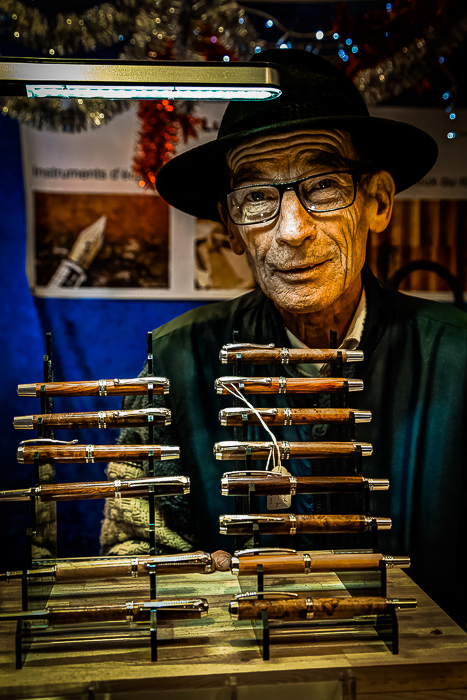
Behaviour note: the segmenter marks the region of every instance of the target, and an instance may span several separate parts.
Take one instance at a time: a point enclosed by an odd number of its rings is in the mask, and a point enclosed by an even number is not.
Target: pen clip
[[[256,412],[263,416],[269,416],[273,417],[278,415],[278,408],[258,408],[254,410],[250,409],[246,407],[242,408],[232,407],[228,407],[221,410],[219,416],[234,416],[246,414],[247,415],[256,415]]]
[[[248,515],[237,514],[233,515],[222,515],[218,517],[222,525],[238,525],[258,523],[272,523],[289,522],[282,516],[257,515],[253,514]]]
[[[245,449],[250,448],[252,452],[266,450],[272,451],[274,448],[274,443],[269,441],[223,441],[221,442],[215,443],[215,449],[222,452],[234,449]]]
[[[21,441],[19,444],[22,445],[29,443],[36,443],[38,442],[44,444],[62,444],[69,445],[78,443],[78,439],[76,439],[69,441],[57,440],[49,438],[34,438]]]
[[[234,595],[236,600],[247,599],[261,598],[276,598],[281,599],[285,597],[292,598],[299,598],[298,593],[291,592],[271,591],[265,592],[247,592]]]
[[[262,555],[270,556],[283,554],[286,555],[292,555],[297,554],[297,550],[293,549],[281,548],[251,548],[253,549],[238,550],[234,552],[234,556],[238,558],[243,556]]]
[[[238,471],[233,471],[225,472],[222,478],[228,478],[234,476],[262,476],[268,478],[274,478],[280,476],[279,474],[268,471],[262,470],[240,470]]]
[[[222,346],[222,350],[231,351],[246,349],[271,349],[275,348],[274,343],[265,344],[243,343],[229,343]]]
[[[259,384],[269,386],[272,382],[272,377],[253,377],[227,376],[223,376],[216,379],[216,386],[220,386],[226,383],[229,384],[235,384],[249,382],[254,382],[255,384]]]

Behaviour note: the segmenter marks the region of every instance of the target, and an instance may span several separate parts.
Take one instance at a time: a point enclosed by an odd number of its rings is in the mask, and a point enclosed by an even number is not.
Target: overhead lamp
[[[212,100],[271,100],[281,95],[278,65],[264,62],[243,63],[215,62],[137,61],[65,59],[0,58],[0,96],[13,96],[57,98],[151,99]]]

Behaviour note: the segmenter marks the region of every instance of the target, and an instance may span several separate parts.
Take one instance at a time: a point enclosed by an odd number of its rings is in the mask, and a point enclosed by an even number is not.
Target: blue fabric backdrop
[[[18,122],[0,116],[0,151],[2,155],[0,174],[1,291],[0,298],[1,342],[1,461],[0,490],[30,486],[33,481],[33,465],[19,465],[16,460],[18,441],[34,437],[36,432],[13,430],[12,417],[40,412],[39,399],[17,398],[16,388],[19,384],[42,381],[42,358],[45,351],[45,332],[52,331],[55,380],[73,380],[137,376],[143,364],[146,350],[146,332],[201,304],[193,301],[131,301],[38,299],[29,294],[25,270],[26,226],[19,132]],[[98,538],[103,507],[103,500],[69,502],[58,506],[58,556],[87,556],[99,554]],[[2,564],[0,569],[22,567],[25,550],[24,532],[29,525],[28,503],[0,504],[0,519],[3,531],[0,541]],[[86,411],[119,408],[120,398],[106,398],[56,399],[56,411]],[[57,481],[105,480],[104,464],[67,466],[62,464],[57,467]],[[104,443],[103,431],[57,431],[57,439],[73,439],[79,435],[80,442]],[[105,440],[115,441],[117,431],[105,431]]]

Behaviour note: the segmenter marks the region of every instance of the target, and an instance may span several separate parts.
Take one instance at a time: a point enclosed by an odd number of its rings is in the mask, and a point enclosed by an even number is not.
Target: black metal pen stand
[[[28,575],[28,571],[32,571],[45,565],[52,567],[61,561],[70,561],[59,559],[57,549],[57,527],[56,502],[47,503],[54,517],[49,525],[53,537],[49,537],[52,557],[45,560],[38,559],[33,555],[38,526],[38,498],[34,495],[30,495],[30,525],[26,531],[26,560],[21,581],[22,593],[22,611],[36,610],[45,607],[50,598],[54,584],[53,576],[40,577]],[[32,643],[40,639],[45,640],[54,634],[54,630],[47,630],[45,626],[25,620],[19,620],[17,624],[16,637],[16,668],[21,668]],[[52,340],[51,333],[46,333],[47,354],[43,357],[44,382],[41,386],[41,414],[49,414],[54,412],[54,399],[45,394],[45,384],[54,380],[52,364]],[[154,485],[149,485],[149,524],[148,528],[150,555],[156,555],[155,530],[155,506]],[[151,661],[156,661],[158,656],[157,612],[154,608],[151,612],[149,625],[151,656]],[[34,487],[44,483],[43,477],[44,466],[40,461],[40,455],[38,451],[34,456]],[[152,566],[149,573],[150,600],[157,600],[157,582],[156,567]],[[153,375],[152,332],[147,334],[147,360],[149,377]],[[37,437],[54,439],[54,431],[42,425],[42,418],[38,418]],[[80,626],[80,630],[68,631],[69,638],[84,639],[87,633],[87,627]],[[148,444],[154,444],[154,428],[153,415],[148,415]],[[148,476],[155,477],[155,463],[154,452],[150,450],[148,462]],[[55,468],[53,462],[47,465],[46,475],[48,483],[55,483]],[[154,397],[153,386],[148,384],[148,407],[154,407]],[[114,633],[111,625],[106,627],[110,636]],[[93,557],[96,561],[112,557]],[[117,633],[121,637],[121,628]]]
[[[326,631],[342,634],[346,630],[360,634],[364,628],[368,628],[381,639],[392,653],[398,654],[398,625],[396,612],[391,608],[388,613],[367,619],[330,621],[312,620],[292,625],[291,629],[302,634],[306,633],[315,641],[322,639]],[[271,639],[279,627],[284,632],[284,625],[268,621],[266,614],[263,610],[261,621],[253,624],[263,658],[267,660],[270,656]],[[363,458],[361,446],[357,444],[355,457],[330,460],[330,467],[334,474],[351,473],[357,476],[363,476]],[[255,577],[238,578],[243,592],[256,592],[260,596],[267,593],[267,580],[262,565],[258,563]],[[385,564],[381,564],[379,570],[373,574],[367,572],[364,577],[365,583],[374,595],[387,596],[387,572]],[[250,483],[248,495],[234,497],[236,515],[246,515],[257,512],[255,486]],[[254,523],[252,527],[253,531],[251,537],[235,536],[235,546],[237,550],[247,548],[260,548],[261,537],[258,524]],[[349,425],[338,425],[335,431],[335,441],[356,439],[355,415],[351,414]],[[373,524],[367,534],[367,547],[357,550],[363,552],[379,552],[377,525]],[[246,412],[242,417],[242,425],[234,428],[234,440],[247,442],[249,437],[248,419]],[[353,580],[357,575],[361,587],[362,574],[342,572],[335,572],[347,591],[353,589]],[[330,395],[331,408],[348,408],[350,404],[347,390],[341,394]],[[356,499],[360,507],[358,514],[370,516],[370,493],[367,487],[363,493],[363,498]],[[247,472],[251,470],[251,448],[246,447],[245,461],[239,462],[239,470]],[[241,352],[237,352],[234,368],[235,377],[243,377]],[[343,377],[343,358],[339,355],[331,377]],[[337,349],[337,333],[331,330],[330,341],[330,349]],[[232,343],[240,344],[239,334],[234,330]],[[239,398],[234,397],[234,405],[237,409],[242,405]],[[244,386],[240,382],[238,388],[243,394]],[[356,551],[356,548],[342,551]],[[328,513],[336,513],[331,509]]]

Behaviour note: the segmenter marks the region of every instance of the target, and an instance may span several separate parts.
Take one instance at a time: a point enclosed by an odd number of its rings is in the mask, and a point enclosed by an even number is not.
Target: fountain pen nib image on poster
[[[168,222],[168,206],[159,196],[35,192],[36,281],[38,286],[43,287],[51,294],[63,289],[96,288],[169,288],[168,256],[169,249]]]

